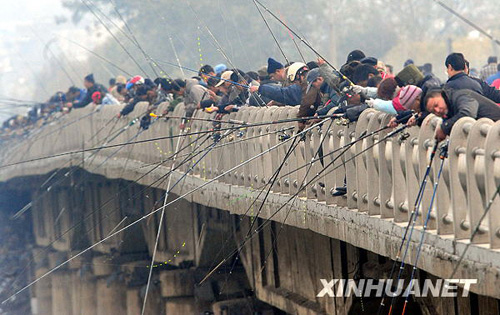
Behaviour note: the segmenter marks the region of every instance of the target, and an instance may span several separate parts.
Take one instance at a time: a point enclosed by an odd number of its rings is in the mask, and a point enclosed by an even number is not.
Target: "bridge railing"
[[[440,119],[430,114],[421,127],[408,128],[404,137],[397,135],[368,148],[386,135],[391,130],[385,130],[349,146],[351,142],[386,125],[390,117],[374,110],[364,111],[358,121],[345,126],[330,120],[311,130],[299,140],[281,141],[297,133],[297,122],[267,124],[256,127],[246,127],[228,120],[241,121],[248,123],[272,122],[296,117],[297,107],[246,107],[237,112],[223,117],[221,140],[204,158],[198,161],[214,144],[212,134],[203,132],[214,129],[214,122],[198,120],[183,121],[173,118],[161,118],[153,122],[147,131],[139,131],[139,121],[149,107],[141,103],[125,118],[115,118],[121,106],[105,106],[98,112],[91,106],[73,112],[27,139],[23,143],[3,152],[2,165],[65,152],[156,138],[160,139],[139,144],[108,148],[87,152],[85,159],[81,153],[73,153],[71,161],[56,162],[56,168],[83,165],[89,171],[106,172],[106,160],[117,159],[123,163],[123,173],[137,167],[131,160],[150,165],[146,171],[161,163],[170,168],[177,146],[184,149],[176,155],[176,165],[185,162],[178,170],[206,179],[212,179],[248,159],[279,144],[275,149],[253,161],[224,175],[217,181],[258,191],[267,187],[277,169],[281,168],[270,191],[291,196],[298,192],[298,197],[343,207],[400,223],[408,222],[434,142],[433,136]],[[468,239],[500,182],[500,122],[494,123],[488,119],[475,120],[464,117],[455,125],[450,136],[449,157],[445,162],[444,169],[428,228],[430,232],[453,237],[458,240]],[[491,211],[482,223],[474,243],[487,245],[493,249],[500,248],[500,211]],[[1,181],[24,174],[42,174],[47,171],[39,168],[43,160],[32,164],[21,164],[4,170],[0,176]],[[436,157],[419,213],[427,212],[440,161]],[[335,187],[343,187],[345,181],[348,192],[343,196],[332,196]],[[194,117],[214,119],[215,115],[197,111]],[[182,116],[185,112],[181,103],[171,115]],[[500,209],[500,197],[493,201],[493,209]],[[160,115],[167,107],[166,102],[155,111]],[[417,221],[422,224],[424,216],[420,216]],[[188,159],[189,152],[198,154]],[[308,183],[304,190],[300,189],[303,183]],[[116,172],[108,177],[120,177]],[[291,144],[297,146],[289,152]],[[133,117],[139,119],[132,124]]]

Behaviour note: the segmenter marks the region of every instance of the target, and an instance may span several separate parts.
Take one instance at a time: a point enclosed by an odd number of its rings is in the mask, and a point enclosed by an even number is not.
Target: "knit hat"
[[[406,109],[410,109],[410,106],[414,103],[418,96],[422,95],[422,89],[416,86],[412,85],[409,85],[402,88],[400,93],[399,95],[399,99],[402,106]]]
[[[276,70],[284,68],[283,64],[277,61],[272,58],[268,58],[268,62],[267,71],[268,74],[271,74],[276,72]]]
[[[351,51],[348,56],[347,59],[346,63],[348,63],[355,60],[359,61],[360,60],[364,58],[365,58],[365,54],[360,50],[353,50],[355,51]]]

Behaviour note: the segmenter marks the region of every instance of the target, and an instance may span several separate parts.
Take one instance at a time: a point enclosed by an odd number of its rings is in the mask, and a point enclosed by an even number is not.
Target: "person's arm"
[[[272,100],[286,105],[297,105],[301,103],[301,87],[295,84],[285,87],[281,87],[270,85],[261,85],[258,90],[261,95],[267,97]]]
[[[484,81],[481,81],[481,86],[483,91],[483,95],[496,103],[500,103],[500,90],[498,90],[494,87],[489,85]]]
[[[127,104],[120,112],[121,116],[125,116],[127,115],[134,110],[135,106],[138,102],[134,100],[133,100]]]
[[[391,100],[387,100],[376,99],[372,100],[368,100],[367,103],[375,109],[379,111],[387,113],[393,115],[397,115],[397,112],[394,107]]]
[[[451,117],[447,119],[443,120],[441,128],[446,135],[450,135],[453,126],[460,118],[467,117],[476,118],[478,110],[479,105],[477,101],[471,97],[465,94],[463,94],[456,97],[452,100],[455,108],[454,109],[455,114]]]

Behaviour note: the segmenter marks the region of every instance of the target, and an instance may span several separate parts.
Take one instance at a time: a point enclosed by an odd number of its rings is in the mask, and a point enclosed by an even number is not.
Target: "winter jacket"
[[[267,97],[272,100],[286,105],[297,105],[301,104],[302,94],[302,89],[300,85],[296,84],[291,85],[286,87],[282,87],[271,85],[261,85],[258,91],[263,97]]]
[[[449,135],[455,122],[464,117],[470,117],[476,119],[485,118],[489,118],[495,121],[500,120],[500,107],[495,103],[482,95],[470,90],[464,90],[444,89],[442,94],[448,107],[448,114],[444,119],[441,127],[445,134]]]
[[[185,113],[186,117],[191,117],[193,114],[196,108],[201,101],[210,98],[206,88],[199,84],[199,81],[195,79],[187,79],[186,84],[184,98],[184,102],[186,114]]]
[[[298,118],[305,117],[309,117],[314,115],[317,109],[321,103],[321,98],[320,89],[313,86],[307,91],[308,84],[306,83],[302,85],[302,98],[297,116]]]
[[[466,89],[471,90],[477,93],[482,94],[483,94],[483,91],[481,85],[476,81],[463,72],[461,72],[449,78],[445,85],[446,88],[449,88],[457,90]]]
[[[482,89],[482,94],[489,99],[496,103],[500,103],[500,91],[495,88],[495,87],[488,85],[488,83],[477,78],[471,78],[474,80],[479,83]]]
[[[120,113],[122,116],[126,116],[127,115],[133,111],[137,103],[144,101],[146,99],[140,99],[139,97],[135,97],[122,109]]]

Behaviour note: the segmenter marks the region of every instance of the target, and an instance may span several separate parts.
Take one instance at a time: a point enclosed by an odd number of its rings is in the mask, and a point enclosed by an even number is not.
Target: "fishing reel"
[[[237,134],[235,135],[239,138],[242,138],[246,133],[246,131],[244,130],[239,130]]]
[[[440,148],[440,156],[439,154],[440,159],[444,159],[448,157],[448,149],[449,141],[446,141]]]
[[[401,143],[405,141],[410,137],[410,134],[407,132],[403,132],[399,135],[398,139],[400,143]]]
[[[222,136],[221,136],[220,132],[215,132],[212,136],[212,140],[217,143],[218,142],[221,140]]]
[[[288,134],[287,131],[283,130],[279,130],[280,134],[278,134],[278,140],[281,142],[283,142],[291,138],[291,135]]]
[[[335,124],[338,126],[348,126],[350,122],[350,120],[348,118],[344,117],[340,117],[336,119],[335,120]]]

